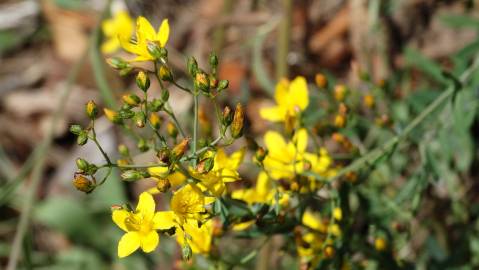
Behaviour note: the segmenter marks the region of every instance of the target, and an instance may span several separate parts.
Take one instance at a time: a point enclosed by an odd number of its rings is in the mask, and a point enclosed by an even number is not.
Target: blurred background
[[[80,156],[92,161],[101,161],[102,157],[92,143],[80,148],[68,128],[72,123],[88,124],[83,105],[91,99],[111,108],[124,91],[135,88],[131,76],[121,77],[106,64],[99,48],[102,38],[100,23],[102,14],[111,12],[103,0],[1,0],[0,5],[0,266],[6,266],[10,256],[19,256],[19,269],[170,269],[180,268],[180,252],[173,242],[162,240],[161,251],[152,256],[137,254],[121,261],[116,258],[116,245],[121,233],[110,220],[110,206],[135,198],[144,187],[139,184],[125,184],[115,175],[93,194],[86,195],[75,190],[71,184],[76,158]],[[175,68],[185,70],[186,56],[193,55],[205,66],[209,52],[216,51],[220,58],[219,77],[230,80],[229,93],[223,104],[246,103],[250,137],[260,136],[270,126],[258,115],[258,108],[272,103],[270,95],[278,78],[303,75],[313,84],[316,73],[324,73],[332,84],[341,82],[361,92],[368,88],[360,77],[367,74],[369,83],[387,85],[387,92],[380,96],[393,123],[406,124],[444,89],[441,68],[459,74],[479,48],[479,22],[477,0],[451,0],[216,0],[131,0],[113,2],[112,7],[126,6],[132,17],[145,16],[156,26],[166,17],[170,22],[169,60]],[[394,211],[388,208],[377,210],[390,222],[389,216],[404,215],[409,233],[398,240],[400,257],[425,269],[479,269],[479,222],[478,150],[477,85],[472,85],[468,95],[460,97],[459,111],[454,111],[437,126],[430,126],[426,146],[420,138],[404,148],[389,162],[378,169],[367,186],[379,204],[406,188],[406,179],[428,179],[425,185],[408,185]],[[121,135],[102,117],[97,124],[99,138],[107,152],[114,154]],[[170,91],[176,114],[187,121],[192,101],[180,91]],[[284,257],[280,251],[271,254],[271,267],[288,269],[296,265],[294,257]],[[241,252],[241,246],[226,245],[229,253]],[[207,263],[200,260],[199,269],[208,269]],[[460,127],[447,123],[461,121]],[[420,193],[420,199],[407,196]],[[429,154],[428,164],[421,158]],[[17,234],[24,234],[17,244]]]

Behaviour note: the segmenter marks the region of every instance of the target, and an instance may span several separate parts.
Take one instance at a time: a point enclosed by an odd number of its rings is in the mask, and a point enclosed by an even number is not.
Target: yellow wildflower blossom
[[[147,253],[152,251],[159,245],[159,236],[156,230],[164,228],[161,225],[159,213],[155,213],[155,203],[152,195],[146,192],[144,192],[140,195],[138,204],[135,211],[129,211],[125,209],[114,210],[112,213],[112,219],[122,230],[126,232],[119,241],[118,248],[118,256],[121,258],[129,255],[141,247],[142,250]]]
[[[190,173],[197,179],[202,180],[199,184],[200,187],[209,191],[215,196],[221,196],[224,192],[226,188],[225,183],[232,182],[239,180],[240,176],[237,170],[242,162],[244,157],[245,152],[244,148],[240,150],[235,152],[228,156],[223,149],[219,148],[217,151],[214,158],[214,165],[212,169],[208,173],[204,174],[199,173],[193,170],[192,169]],[[211,153],[207,155],[213,155]]]
[[[193,253],[200,254],[207,254],[210,252],[212,240],[213,232],[213,220],[210,219],[204,223],[200,226],[196,220],[189,220],[185,223],[179,229],[176,233],[177,241],[181,246],[185,245],[185,239],[187,243],[192,249]],[[185,233],[188,236],[185,238]]]
[[[288,118],[296,117],[301,111],[305,110],[309,103],[308,89],[306,79],[302,76],[297,77],[291,82],[285,79],[281,80],[276,86],[274,98],[277,104],[276,106],[269,108],[264,108],[260,110],[261,117],[272,122],[284,122]]]
[[[260,172],[257,179],[256,186],[253,188],[236,190],[232,192],[232,198],[245,201],[249,204],[260,203],[265,203],[270,204],[274,202],[276,192],[280,192],[274,186],[272,181],[265,172]],[[287,205],[289,200],[289,195],[286,193],[282,193],[279,201],[280,205]]]
[[[130,36],[134,30],[133,21],[128,12],[124,10],[120,10],[114,14],[112,18],[104,20],[101,25],[103,33],[106,39],[101,45],[101,51],[105,54],[110,54],[116,52],[120,47],[120,42],[118,38],[118,35]]]
[[[118,37],[121,45],[125,50],[138,56],[132,61],[149,61],[155,59],[150,53],[148,49],[149,43],[161,47],[165,47],[169,37],[169,24],[167,19],[163,20],[157,32],[155,30],[147,19],[141,16],[137,18],[136,25],[136,40],[130,40],[130,34],[125,33],[121,33]]]

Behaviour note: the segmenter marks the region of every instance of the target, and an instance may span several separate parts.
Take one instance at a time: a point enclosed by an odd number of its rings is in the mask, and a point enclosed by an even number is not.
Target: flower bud
[[[218,84],[218,91],[221,91],[227,88],[228,88],[229,84],[229,81],[227,80],[220,80]]]
[[[115,111],[107,108],[104,108],[104,111],[105,115],[109,121],[110,120],[112,123],[116,124],[120,124],[122,123],[122,119],[119,116],[118,112]]]
[[[348,108],[342,101],[339,105],[338,109],[339,113],[339,114],[344,115],[346,115],[348,111]]]
[[[79,135],[83,130],[81,126],[80,125],[74,124],[75,125],[71,125],[70,128],[70,132],[75,135]]]
[[[335,207],[333,210],[333,214],[332,212],[334,219],[335,219],[339,221],[343,220],[342,219],[342,211],[340,207]]]
[[[170,152],[168,148],[161,148],[157,153],[157,157],[160,162],[165,164],[169,164],[169,162]]]
[[[328,83],[327,78],[324,74],[320,73],[319,73],[315,75],[315,81],[317,86],[321,89],[322,89],[326,88]]]
[[[242,106],[239,102],[236,106],[236,107],[232,123],[230,129],[232,137],[236,139],[240,137],[242,135],[244,122],[244,111]]]
[[[347,89],[345,85],[339,84],[340,85],[336,85],[334,89],[334,96],[337,101],[344,101],[347,91]]]
[[[171,188],[171,184],[169,180],[165,178],[157,178],[157,183],[156,187],[161,193],[165,193],[166,192]]]
[[[358,178],[358,176],[356,172],[350,172],[346,173],[345,177],[348,182],[353,183],[353,184],[357,182]]]
[[[123,102],[128,105],[134,107],[138,106],[140,104],[141,100],[136,94],[126,94],[128,95],[123,95],[122,98]]]
[[[369,94],[368,94],[363,97],[363,99],[364,105],[368,108],[373,108],[373,107],[375,104],[375,100],[373,95]]]
[[[149,177],[149,174],[146,172],[139,171],[135,170],[126,170],[128,171],[124,171],[121,175],[121,178],[126,181],[134,181],[142,179]]]
[[[186,243],[185,244],[182,248],[182,257],[184,261],[189,261],[191,259],[192,255],[192,250],[190,246]]]
[[[164,101],[160,99],[153,99],[148,105],[149,111],[156,112],[160,111],[163,107],[164,105]]]
[[[122,157],[129,157],[130,155],[129,150],[127,146],[123,144],[120,144],[118,147],[118,151]]]
[[[168,135],[172,138],[176,138],[178,134],[178,130],[176,126],[171,122],[168,122],[166,127]]]
[[[334,121],[334,125],[338,128],[342,128],[344,127],[346,123],[346,119],[344,115],[338,114],[337,116],[336,114]]]
[[[209,172],[213,169],[214,165],[214,158],[211,157],[201,160],[196,169],[198,173],[203,174],[205,174]]]
[[[149,89],[150,85],[150,80],[148,76],[144,71],[140,71],[137,75],[136,79],[136,83],[139,88],[143,91],[145,92]]]
[[[89,118],[93,120],[94,119],[95,119],[98,114],[98,110],[97,106],[93,100],[89,100],[91,101],[88,101],[85,107],[86,113]]]
[[[77,158],[76,160],[76,164],[78,169],[80,172],[84,172],[88,170],[89,164],[87,161],[81,158]]]
[[[130,68],[131,66],[129,63],[121,58],[117,57],[111,57],[113,58],[109,58],[106,60],[109,65],[113,68],[119,70],[121,70],[126,68]]]
[[[331,259],[329,258],[333,258],[335,254],[335,250],[333,246],[329,245],[327,245],[324,249],[324,253],[325,257]]]
[[[178,159],[182,157],[186,151],[188,147],[189,141],[190,140],[189,138],[185,138],[173,148],[171,153],[174,159]]]
[[[73,182],[74,187],[78,190],[87,193],[89,193],[93,191],[95,187],[94,183],[91,180],[84,176],[80,174],[75,174]]]
[[[88,139],[88,133],[85,131],[81,131],[77,138],[77,144],[81,146],[85,145],[87,143]]]
[[[216,76],[210,75],[209,78],[210,86],[209,84],[210,88],[210,89],[214,89],[217,88],[218,84],[218,80],[214,77]]]
[[[203,92],[206,93],[210,92],[209,91],[210,84],[208,76],[206,73],[200,70],[196,73],[195,78],[195,86]]]
[[[146,117],[143,111],[139,111],[135,113],[134,119],[135,125],[139,128],[143,128],[145,126],[146,118]]]
[[[118,159],[117,162],[117,164],[119,167],[129,165],[130,163],[128,159]]]
[[[209,63],[211,67],[213,70],[217,68],[219,62],[218,57],[215,52],[211,52],[209,56]]]
[[[267,150],[266,150],[262,147],[258,147],[257,151],[256,149],[255,157],[257,161],[261,163],[265,158],[267,154]]]
[[[382,251],[386,250],[387,246],[387,242],[386,241],[383,237],[377,237],[374,241],[374,246],[377,251]]]
[[[149,147],[145,139],[141,138],[138,140],[137,147],[141,152],[145,152],[149,150]]]
[[[196,59],[194,57],[190,57],[188,58],[187,67],[188,73],[193,77],[195,77],[196,73],[198,70],[198,65]]]
[[[158,130],[160,127],[161,123],[161,119],[157,113],[151,113],[149,119],[149,121],[154,129]]]
[[[161,80],[170,82],[173,81],[173,76],[169,67],[162,65],[159,70],[158,72],[161,79]]]
[[[222,124],[226,127],[230,126],[233,120],[233,114],[229,106],[225,106],[225,107],[222,114]]]

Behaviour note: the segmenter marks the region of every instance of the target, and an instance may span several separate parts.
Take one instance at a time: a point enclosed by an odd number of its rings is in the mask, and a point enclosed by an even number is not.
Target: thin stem
[[[96,145],[107,162],[109,164],[111,164],[111,161],[109,157],[101,146],[97,139],[96,132],[94,126],[94,121],[93,119],[92,133],[93,137],[91,138],[92,140]]]
[[[180,133],[183,138],[186,138],[186,134],[182,128],[174,113],[171,109],[171,107],[169,103],[167,102],[165,105],[164,111],[170,116]]]
[[[176,82],[177,81],[172,80],[171,83],[180,89],[187,92],[191,94],[191,90],[186,87],[182,86]]]
[[[387,141],[382,145],[372,150],[346,167],[341,170],[333,177],[327,180],[330,181],[336,180],[339,178],[350,172],[356,171],[360,169],[364,166],[372,163],[390,151],[395,149],[398,143],[402,141],[433,112],[449,98],[455,93],[456,89],[454,85],[451,85],[411,122],[407,125],[401,133]],[[471,75],[479,66],[479,55],[474,59],[474,63],[460,76],[460,82],[463,83],[467,81]],[[319,178],[314,175],[309,175],[323,182],[324,178]]]
[[[287,58],[289,51],[289,47],[291,32],[292,1],[293,0],[282,0],[282,6],[283,16],[279,27],[278,42],[278,46],[276,58],[276,79],[278,80],[284,77],[288,77],[288,67]]]
[[[197,147],[198,133],[199,126],[198,125],[198,113],[199,107],[198,109],[199,98],[199,94],[197,90],[196,90],[194,94],[194,113],[193,132],[193,137],[192,150],[193,154],[196,154]],[[196,166],[196,159],[193,160],[193,165]]]

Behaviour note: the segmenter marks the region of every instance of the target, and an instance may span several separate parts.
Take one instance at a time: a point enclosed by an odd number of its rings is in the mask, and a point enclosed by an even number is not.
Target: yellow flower
[[[307,210],[303,215],[302,220],[302,224],[312,229],[321,233],[327,233],[328,229],[327,222],[323,221],[323,220],[320,215]]]
[[[122,10],[115,13],[112,18],[102,21],[102,30],[106,40],[102,43],[101,47],[101,51],[105,54],[110,54],[116,52],[120,47],[120,43],[118,37],[120,35],[130,36],[133,31],[133,21],[126,10]]]
[[[209,172],[205,174],[201,174],[193,170],[189,173],[201,181],[199,184],[200,187],[209,191],[215,196],[221,196],[224,192],[226,188],[225,183],[232,182],[239,180],[240,176],[237,170],[242,162],[244,157],[245,152],[244,148],[233,153],[229,157],[224,150],[220,148],[217,151],[214,158],[214,164],[213,168]],[[212,156],[212,153],[207,154]]]
[[[120,33],[119,38],[120,43],[123,48],[127,51],[138,56],[132,61],[147,61],[156,59],[150,54],[148,48],[149,43],[161,47],[165,47],[169,37],[169,24],[167,19],[163,20],[157,33],[155,30],[147,19],[141,16],[137,18],[136,25],[136,39],[132,41],[129,33]]]
[[[256,186],[253,188],[236,190],[232,192],[231,196],[235,199],[242,200],[249,204],[260,203],[272,204],[274,202],[276,193],[281,191],[277,190],[273,184],[272,179],[269,178],[265,172],[260,172],[257,179]],[[289,200],[289,195],[286,193],[282,193],[279,201],[280,205],[287,205]]]
[[[302,172],[304,165],[304,155],[306,151],[308,137],[306,129],[300,129],[295,134],[290,142],[286,142],[282,136],[278,132],[270,131],[267,132],[264,137],[264,142],[268,150],[268,154],[263,161],[266,170],[274,179],[289,179],[293,178],[296,172]]]
[[[212,240],[213,228],[213,220],[210,219],[204,223],[200,226],[196,220],[186,220],[188,221],[182,225],[176,233],[177,241],[181,246],[185,245],[185,239],[187,243],[192,249],[193,253],[202,254],[207,254],[210,252]],[[185,238],[185,233],[187,235]]]
[[[159,166],[157,167],[150,167],[148,168],[148,172],[151,176],[152,179],[158,182],[160,178],[161,179],[167,179],[170,183],[172,188],[175,188],[181,185],[185,182],[186,178],[184,174],[176,170],[170,173],[168,167],[164,166]],[[154,194],[159,193],[159,192],[156,187],[149,189],[148,192]]]
[[[308,90],[306,79],[302,76],[297,77],[291,82],[285,79],[281,80],[276,86],[275,95],[274,97],[277,104],[276,106],[269,108],[261,108],[260,113],[261,117],[272,122],[282,122],[289,118],[296,116],[307,107],[309,103]]]
[[[161,217],[159,213],[155,213],[155,203],[152,195],[144,191],[140,196],[136,211],[129,211],[125,209],[114,210],[112,213],[112,219],[122,230],[126,232],[119,241],[118,248],[118,256],[121,258],[126,257],[141,247],[142,250],[147,253],[152,251],[159,245],[159,236],[156,230],[161,229],[165,229],[161,225]]]

